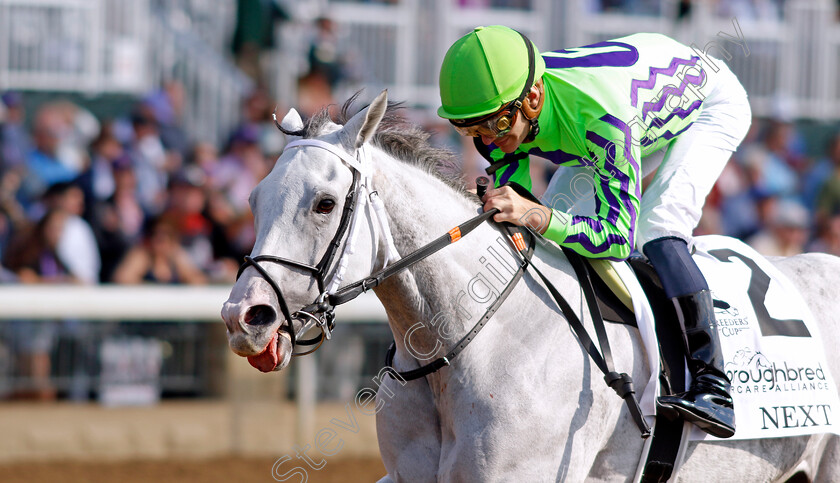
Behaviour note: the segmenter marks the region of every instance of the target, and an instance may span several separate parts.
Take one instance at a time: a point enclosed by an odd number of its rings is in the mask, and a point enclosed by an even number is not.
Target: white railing
[[[0,86],[8,88],[64,91],[69,89],[87,91],[98,91],[103,84],[103,68],[105,64],[103,0],[77,1],[55,0],[0,0]]]
[[[0,320],[35,319],[56,319],[71,318],[102,321],[123,320],[205,322],[216,322],[221,324],[221,309],[231,290],[230,286],[95,285],[97,286],[8,284],[0,286]],[[340,322],[366,322],[387,320],[384,309],[372,293],[368,293],[336,309]]]
[[[328,15],[338,24],[343,43],[360,75],[359,83],[335,94],[339,100],[363,85],[372,91],[388,87],[393,97],[432,113],[438,102],[437,79],[440,62],[449,44],[475,25],[505,24],[523,31],[544,49],[580,45],[641,31],[662,32],[688,44],[705,45],[720,32],[733,33],[733,19],[739,23],[751,55],[734,55],[728,61],[747,89],[756,115],[776,115],[825,120],[840,118],[840,88],[835,80],[840,54],[840,25],[836,20],[837,5],[830,0],[787,0],[780,20],[771,16],[757,19],[717,16],[707,0],[694,0],[690,15],[676,21],[676,0],[640,1],[644,14],[596,11],[589,0],[537,0],[508,2],[516,8],[476,6],[462,0],[402,0],[389,4],[330,0],[286,2],[296,20],[285,24],[279,35],[282,48],[274,56],[272,89],[284,104],[296,103],[295,81],[304,70],[310,23],[317,15]],[[0,0],[0,88],[88,92],[146,92],[166,77],[184,81],[190,100],[185,124],[189,132],[211,141],[218,141],[239,116],[239,99],[251,86],[229,61],[228,48],[236,5],[230,0],[207,0],[202,2],[150,0]]]
[[[219,331],[223,330],[220,314],[222,304],[227,299],[231,286],[210,286],[202,287],[145,285],[141,286],[13,285],[0,285],[0,324],[6,321],[72,319],[106,322],[111,321],[129,321],[146,322],[163,321],[187,323],[211,323],[219,325]],[[315,421],[316,395],[319,377],[315,356],[297,357],[290,369],[297,371],[295,392],[297,404],[295,434],[296,442],[305,443],[316,432]],[[383,307],[372,293],[367,293],[348,303],[337,308],[337,324],[368,323],[386,323],[387,316]],[[0,349],[4,342],[0,337]],[[336,345],[342,342],[333,340]]]
[[[151,76],[155,86],[169,80],[179,81],[184,87],[186,101],[183,124],[191,139],[210,142],[219,145],[226,141],[226,137],[241,119],[241,101],[253,87],[253,82],[221,54],[192,34],[190,30],[183,30],[160,11],[152,17],[148,52],[152,71]]]
[[[230,0],[202,2],[224,17],[225,21],[189,16],[185,5],[147,0],[0,0],[0,89],[33,90],[95,94],[122,93],[141,95],[160,86],[162,81],[173,80],[183,83],[187,96],[184,127],[193,138],[220,144],[239,121],[241,100],[252,89],[252,82],[231,63],[226,56],[236,5]],[[215,42],[209,42],[214,30],[218,30]]]

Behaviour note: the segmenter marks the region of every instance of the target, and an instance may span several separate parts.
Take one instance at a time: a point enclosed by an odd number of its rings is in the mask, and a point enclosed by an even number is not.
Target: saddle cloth
[[[793,436],[828,432],[839,434],[838,425],[840,401],[824,352],[815,318],[797,289],[785,275],[749,246],[733,238],[711,235],[694,238],[696,251],[693,256],[708,282],[715,300],[715,313],[725,364],[725,370],[732,382],[737,431],[732,439],[750,439]],[[640,399],[640,405],[649,423],[653,425],[656,397],[660,394],[659,381],[660,365],[653,312],[636,277],[629,264],[622,262],[597,262],[592,266],[605,283],[617,292],[619,300],[627,300],[621,292],[629,293],[633,310],[651,369],[651,376]],[[717,439],[694,427],[690,435],[691,440]]]

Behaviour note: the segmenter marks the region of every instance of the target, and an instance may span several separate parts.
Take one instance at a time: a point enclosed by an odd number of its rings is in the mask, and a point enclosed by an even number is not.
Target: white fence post
[[[318,376],[317,369],[317,363],[315,357],[311,355],[297,358],[291,363],[295,366],[297,378],[296,385],[296,410],[297,412],[295,441],[301,448],[313,439],[315,435],[315,411]]]

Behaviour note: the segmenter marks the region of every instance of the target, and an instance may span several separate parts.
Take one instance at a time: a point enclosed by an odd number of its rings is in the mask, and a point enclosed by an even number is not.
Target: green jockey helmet
[[[521,34],[515,30],[502,26],[478,27],[454,43],[448,50],[442,63],[439,81],[441,105],[437,112],[440,117],[448,119],[465,119],[478,117],[495,112],[505,104],[518,98],[523,91],[531,86],[524,86],[529,76],[529,52]],[[533,80],[539,79],[545,70],[545,63],[534,45],[535,60]]]

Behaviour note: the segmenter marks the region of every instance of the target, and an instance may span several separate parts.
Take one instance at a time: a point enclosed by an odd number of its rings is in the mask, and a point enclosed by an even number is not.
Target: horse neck
[[[446,331],[461,337],[481,314],[473,301],[464,295],[469,282],[482,269],[481,254],[490,244],[512,261],[508,250],[498,244],[499,233],[488,224],[484,224],[462,239],[390,279],[375,291],[385,307],[397,344],[401,345],[409,328],[421,321],[429,330],[417,330],[411,335],[412,344],[419,352],[426,353],[439,342],[440,316],[446,315]],[[385,205],[394,241],[399,253],[404,256],[446,233],[452,228],[477,215],[480,211],[477,201],[470,199],[427,172],[379,153],[373,182]],[[458,313],[462,309],[471,311],[472,316],[461,317]]]

